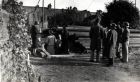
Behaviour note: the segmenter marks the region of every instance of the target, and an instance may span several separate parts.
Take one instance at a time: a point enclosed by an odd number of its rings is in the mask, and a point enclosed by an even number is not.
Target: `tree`
[[[4,4],[2,8],[6,10],[8,12],[12,14],[19,14],[20,12],[20,15],[23,11],[23,2],[21,0],[18,4],[17,0],[9,0],[6,2],[4,2]]]
[[[62,9],[62,13],[58,13],[53,16],[50,18],[49,19],[49,27],[52,28],[50,27],[55,26],[55,24],[59,26],[67,25],[71,25],[76,23],[77,21],[78,9],[75,7],[71,7],[71,6],[66,9],[67,10]]]
[[[121,23],[125,21],[129,22],[132,28],[138,28],[139,24],[140,16],[139,17],[139,12],[138,8],[136,8],[132,2],[120,0],[118,1],[114,1],[110,3],[107,5],[106,4],[107,13],[104,13],[103,20],[104,20],[103,24],[105,25],[105,21],[107,23],[109,23],[109,21],[112,21],[116,23],[121,22]]]

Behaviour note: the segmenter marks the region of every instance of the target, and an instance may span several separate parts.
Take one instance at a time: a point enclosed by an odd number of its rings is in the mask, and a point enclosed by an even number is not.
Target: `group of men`
[[[112,66],[114,63],[114,59],[115,57],[120,59],[123,62],[128,62],[128,52],[129,40],[130,32],[129,27],[129,23],[127,22],[123,22],[120,26],[120,23],[116,24],[115,23],[111,23],[109,27],[105,28],[102,27],[100,23],[101,20],[98,16],[92,25],[89,33],[91,41],[90,47],[91,49],[91,54],[90,61],[93,62],[94,62],[96,58],[96,62],[100,62],[100,52],[102,48],[103,54],[102,52],[102,57],[103,59],[107,59],[107,61],[108,59],[107,66]],[[121,49],[122,51],[122,56],[121,53]],[[122,45],[122,49],[121,47]],[[95,55],[96,53],[96,57]]]
[[[122,24],[118,23],[119,24],[111,23],[109,27],[105,28],[100,24],[101,18],[97,16],[91,26],[91,28],[89,34],[91,41],[90,47],[91,51],[90,61],[93,62],[96,60],[96,62],[100,62],[100,53],[102,49],[102,57],[103,59],[107,59],[108,61],[107,65],[112,66],[114,62],[114,59],[115,57],[120,59],[123,62],[128,62],[128,55],[129,37],[130,36],[129,23],[127,22],[123,22]],[[32,44],[33,44],[32,47],[33,48],[32,50],[33,54],[36,54],[38,50],[40,52],[42,57],[51,57],[51,54],[55,54],[58,53],[56,49],[59,48],[60,43],[61,45],[61,51],[65,52],[63,53],[68,53],[68,31],[66,30],[66,26],[63,27],[62,33],[58,33],[56,30],[50,29],[49,28],[48,34],[43,40],[42,35],[42,31],[40,27],[38,22],[35,22],[35,25],[33,25],[31,30]],[[47,44],[47,46],[45,49],[45,44]],[[122,56],[121,53],[121,49],[122,51]],[[60,51],[59,49],[58,51]]]
[[[32,54],[36,56],[42,56],[40,57],[50,58],[51,56],[52,55],[60,53],[66,53],[67,55],[68,51],[68,33],[64,25],[63,28],[60,32],[56,29],[58,28],[54,28],[48,29],[44,32],[43,33],[39,25],[39,22],[36,21],[34,25],[33,25],[31,29],[32,45]],[[59,52],[62,51],[64,52]]]

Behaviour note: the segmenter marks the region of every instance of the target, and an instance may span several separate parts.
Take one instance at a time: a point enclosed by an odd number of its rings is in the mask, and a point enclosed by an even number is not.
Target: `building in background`
[[[38,7],[37,10],[35,7],[31,6],[24,6],[24,9],[28,12],[32,12],[30,13],[29,14],[29,23],[32,24],[35,22],[33,21],[41,21],[42,17],[42,7]],[[60,14],[64,13],[67,9],[55,9],[51,8],[51,4],[49,4],[48,7],[44,7],[44,22],[47,22],[48,20],[48,18],[50,18],[58,14]],[[73,8],[76,13],[73,15],[72,19],[75,21],[81,22],[86,18],[90,16],[91,16],[91,12],[87,11],[88,10],[79,11],[75,8],[76,9]],[[93,15],[93,12],[92,13]]]

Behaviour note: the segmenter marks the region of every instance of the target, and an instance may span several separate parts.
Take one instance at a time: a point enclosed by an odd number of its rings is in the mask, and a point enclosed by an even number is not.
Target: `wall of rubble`
[[[29,59],[29,55],[31,54],[29,50],[28,49],[31,45],[31,38],[29,34],[28,27],[27,23],[26,25],[27,17],[25,12],[20,14],[10,14],[5,11],[1,9],[0,14],[1,19],[0,24],[0,58],[0,70],[1,68],[0,75],[1,73],[0,81],[3,82],[35,82],[34,79],[35,75],[30,64]]]

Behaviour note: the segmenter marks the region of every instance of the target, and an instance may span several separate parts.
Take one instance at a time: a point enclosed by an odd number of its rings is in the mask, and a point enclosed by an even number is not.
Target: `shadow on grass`
[[[53,58],[49,59],[35,58],[31,58],[31,64],[36,65],[56,65],[69,66],[88,66],[97,65],[101,65],[99,63],[89,62],[89,60],[79,59],[65,58]]]

